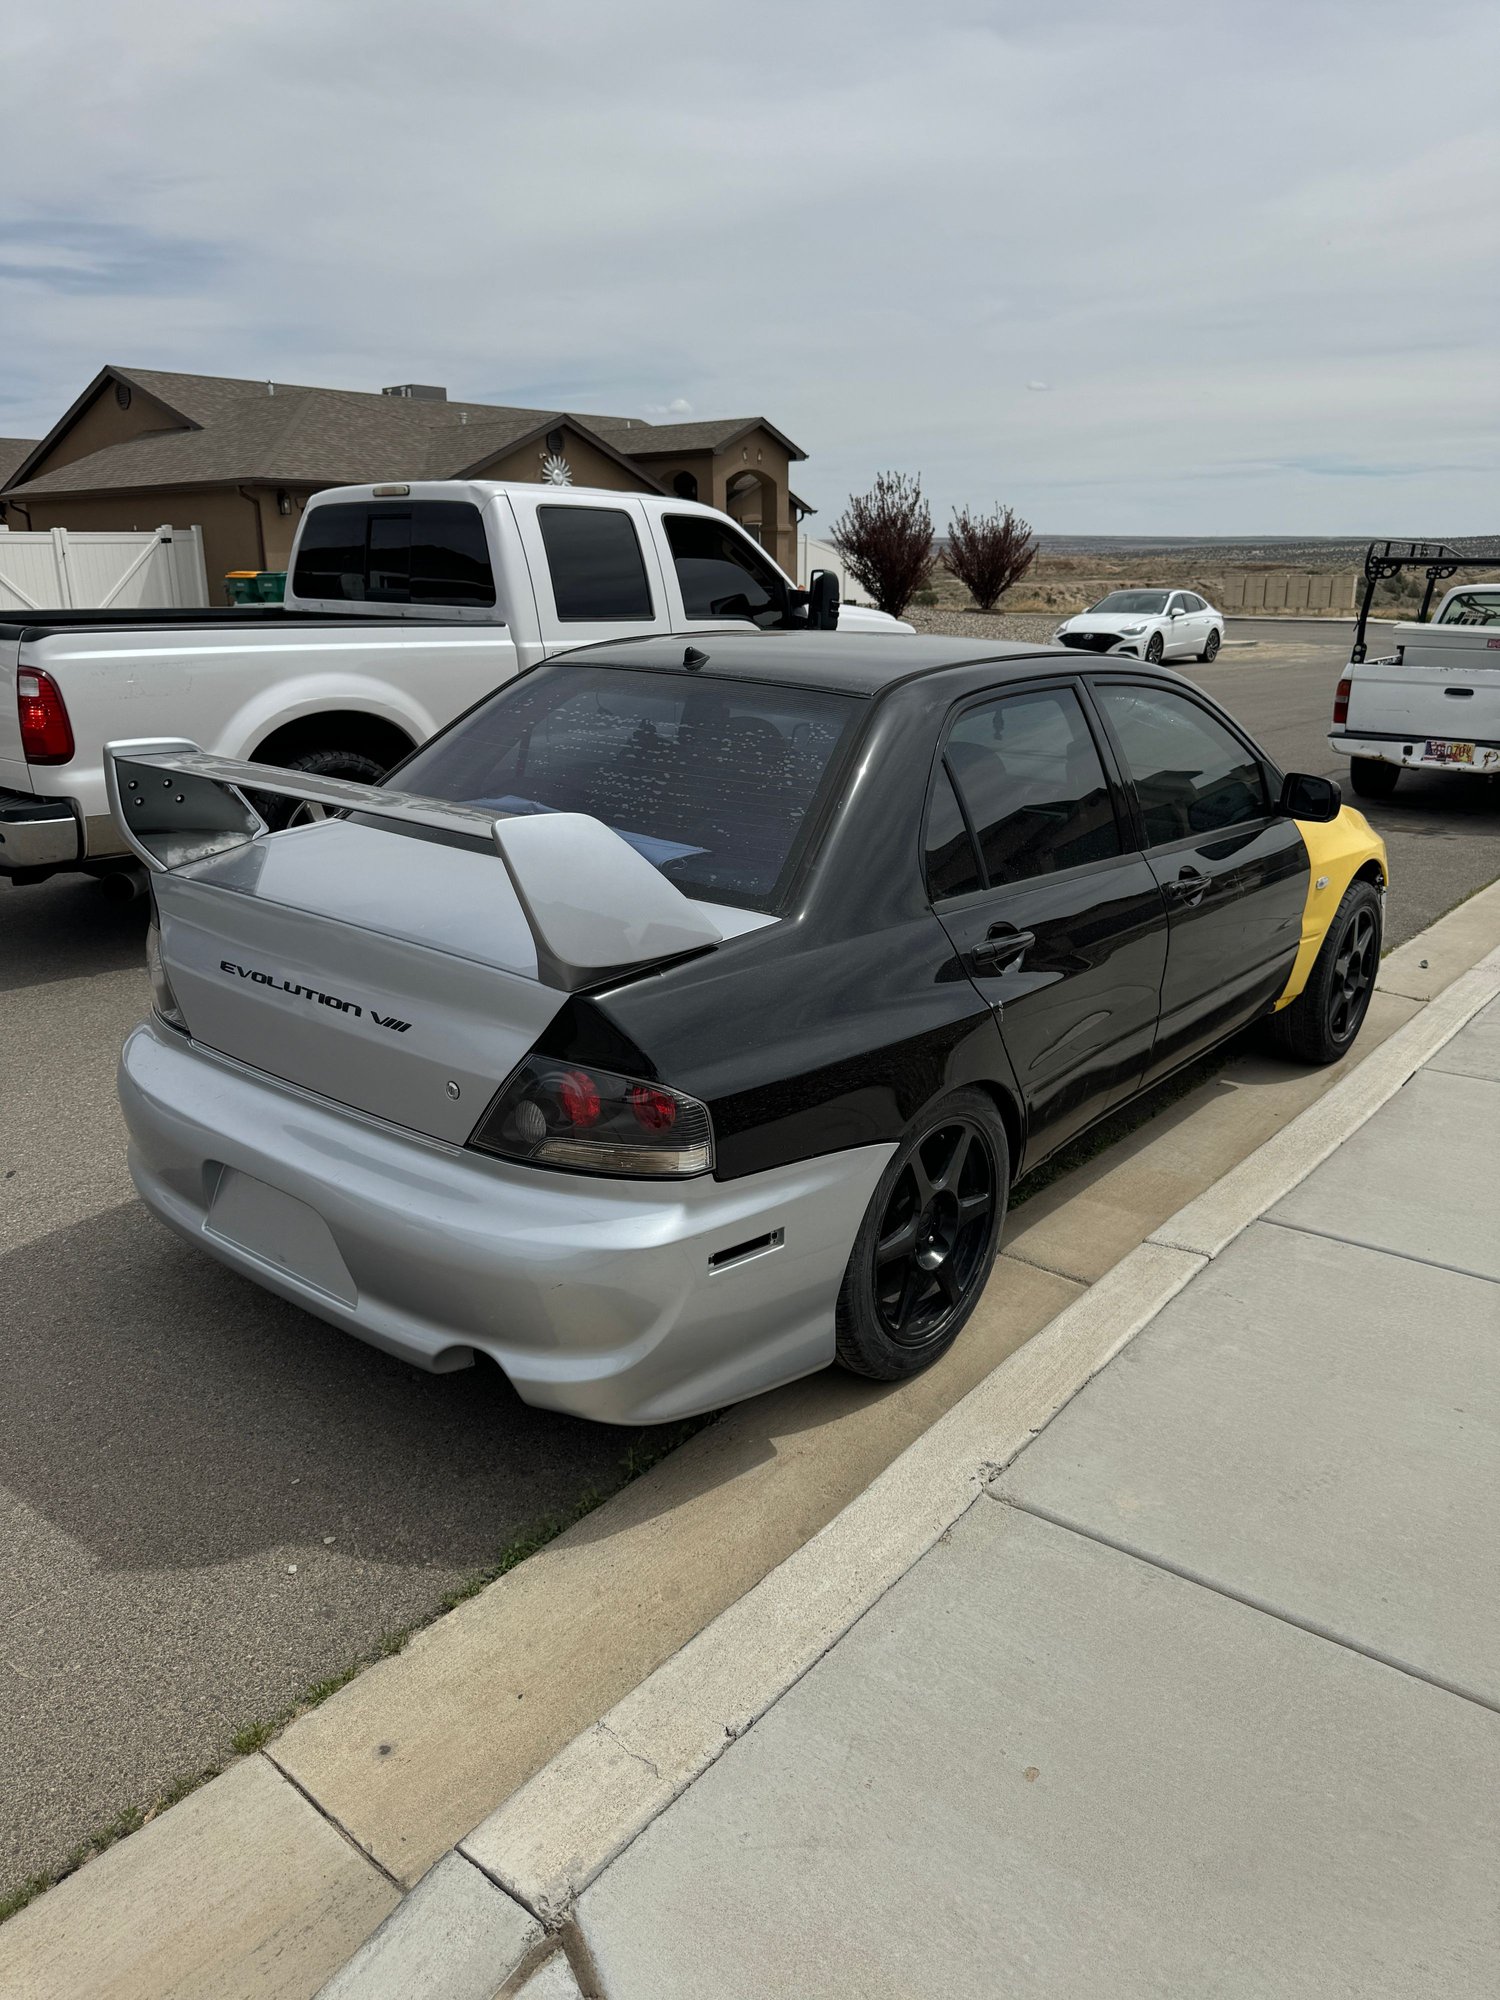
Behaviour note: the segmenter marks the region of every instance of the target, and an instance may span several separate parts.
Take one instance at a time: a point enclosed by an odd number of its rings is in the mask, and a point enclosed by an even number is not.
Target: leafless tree
[[[971,515],[966,507],[953,517],[943,558],[945,566],[968,590],[981,611],[990,612],[999,598],[1023,576],[1033,563],[1039,547],[1030,526],[1009,508],[998,509],[990,515]]]
[[[830,539],[856,581],[867,591],[881,610],[899,618],[916,592],[925,587],[935,570],[934,539],[930,510],[921,492],[919,477],[889,471],[878,476],[870,493],[850,497],[845,511],[830,529]]]

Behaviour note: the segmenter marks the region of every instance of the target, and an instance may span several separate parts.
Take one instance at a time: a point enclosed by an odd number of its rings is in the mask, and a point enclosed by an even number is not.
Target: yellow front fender
[[[1383,889],[1389,881],[1388,859],[1384,843],[1359,810],[1344,805],[1336,819],[1329,822],[1296,821],[1309,857],[1310,869],[1299,948],[1289,979],[1276,1003],[1276,1011],[1290,1004],[1304,989],[1328,929],[1351,882],[1364,870]]]

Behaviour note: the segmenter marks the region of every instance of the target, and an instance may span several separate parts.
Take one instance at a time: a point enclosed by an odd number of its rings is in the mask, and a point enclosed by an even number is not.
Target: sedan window
[[[1263,818],[1268,808],[1262,766],[1238,738],[1194,702],[1167,689],[1105,684],[1096,687],[1096,695],[1117,737],[1140,802],[1149,847]]]
[[[1008,696],[962,714],[950,734],[946,760],[974,827],[990,886],[1010,883],[1117,855],[1122,845],[1105,773],[1076,694],[1064,687]]]
[[[402,788],[507,814],[584,813],[608,825],[688,895],[759,910],[775,909],[801,850],[806,832],[866,704],[845,694],[711,677],[569,664],[565,659],[536,670],[502,690],[419,752],[401,771]]]
[[[1167,592],[1148,590],[1118,590],[1110,593],[1090,608],[1092,612],[1113,615],[1122,614],[1160,615],[1164,612],[1167,600]]]

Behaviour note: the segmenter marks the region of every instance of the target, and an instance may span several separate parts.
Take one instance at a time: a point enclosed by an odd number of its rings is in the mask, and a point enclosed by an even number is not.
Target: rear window
[[[596,817],[624,838],[688,896],[764,911],[778,906],[817,807],[866,703],[857,697],[774,685],[560,663],[531,673],[502,691],[401,768],[400,789],[505,813],[580,812]]]
[[[621,509],[572,506],[542,506],[537,514],[548,563],[559,621],[651,620],[655,613],[636,530],[628,514]]]
[[[481,514],[477,508],[464,502],[409,501],[390,504],[336,503],[307,509],[300,532],[292,583],[293,595],[309,599],[437,605],[494,606],[495,588]]]

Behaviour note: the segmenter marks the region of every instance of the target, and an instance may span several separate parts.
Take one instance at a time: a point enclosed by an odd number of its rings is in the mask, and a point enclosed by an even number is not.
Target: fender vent
[[[715,1272],[781,1247],[784,1241],[784,1229],[778,1228],[763,1235],[715,1253],[709,1260],[709,1271]]]

